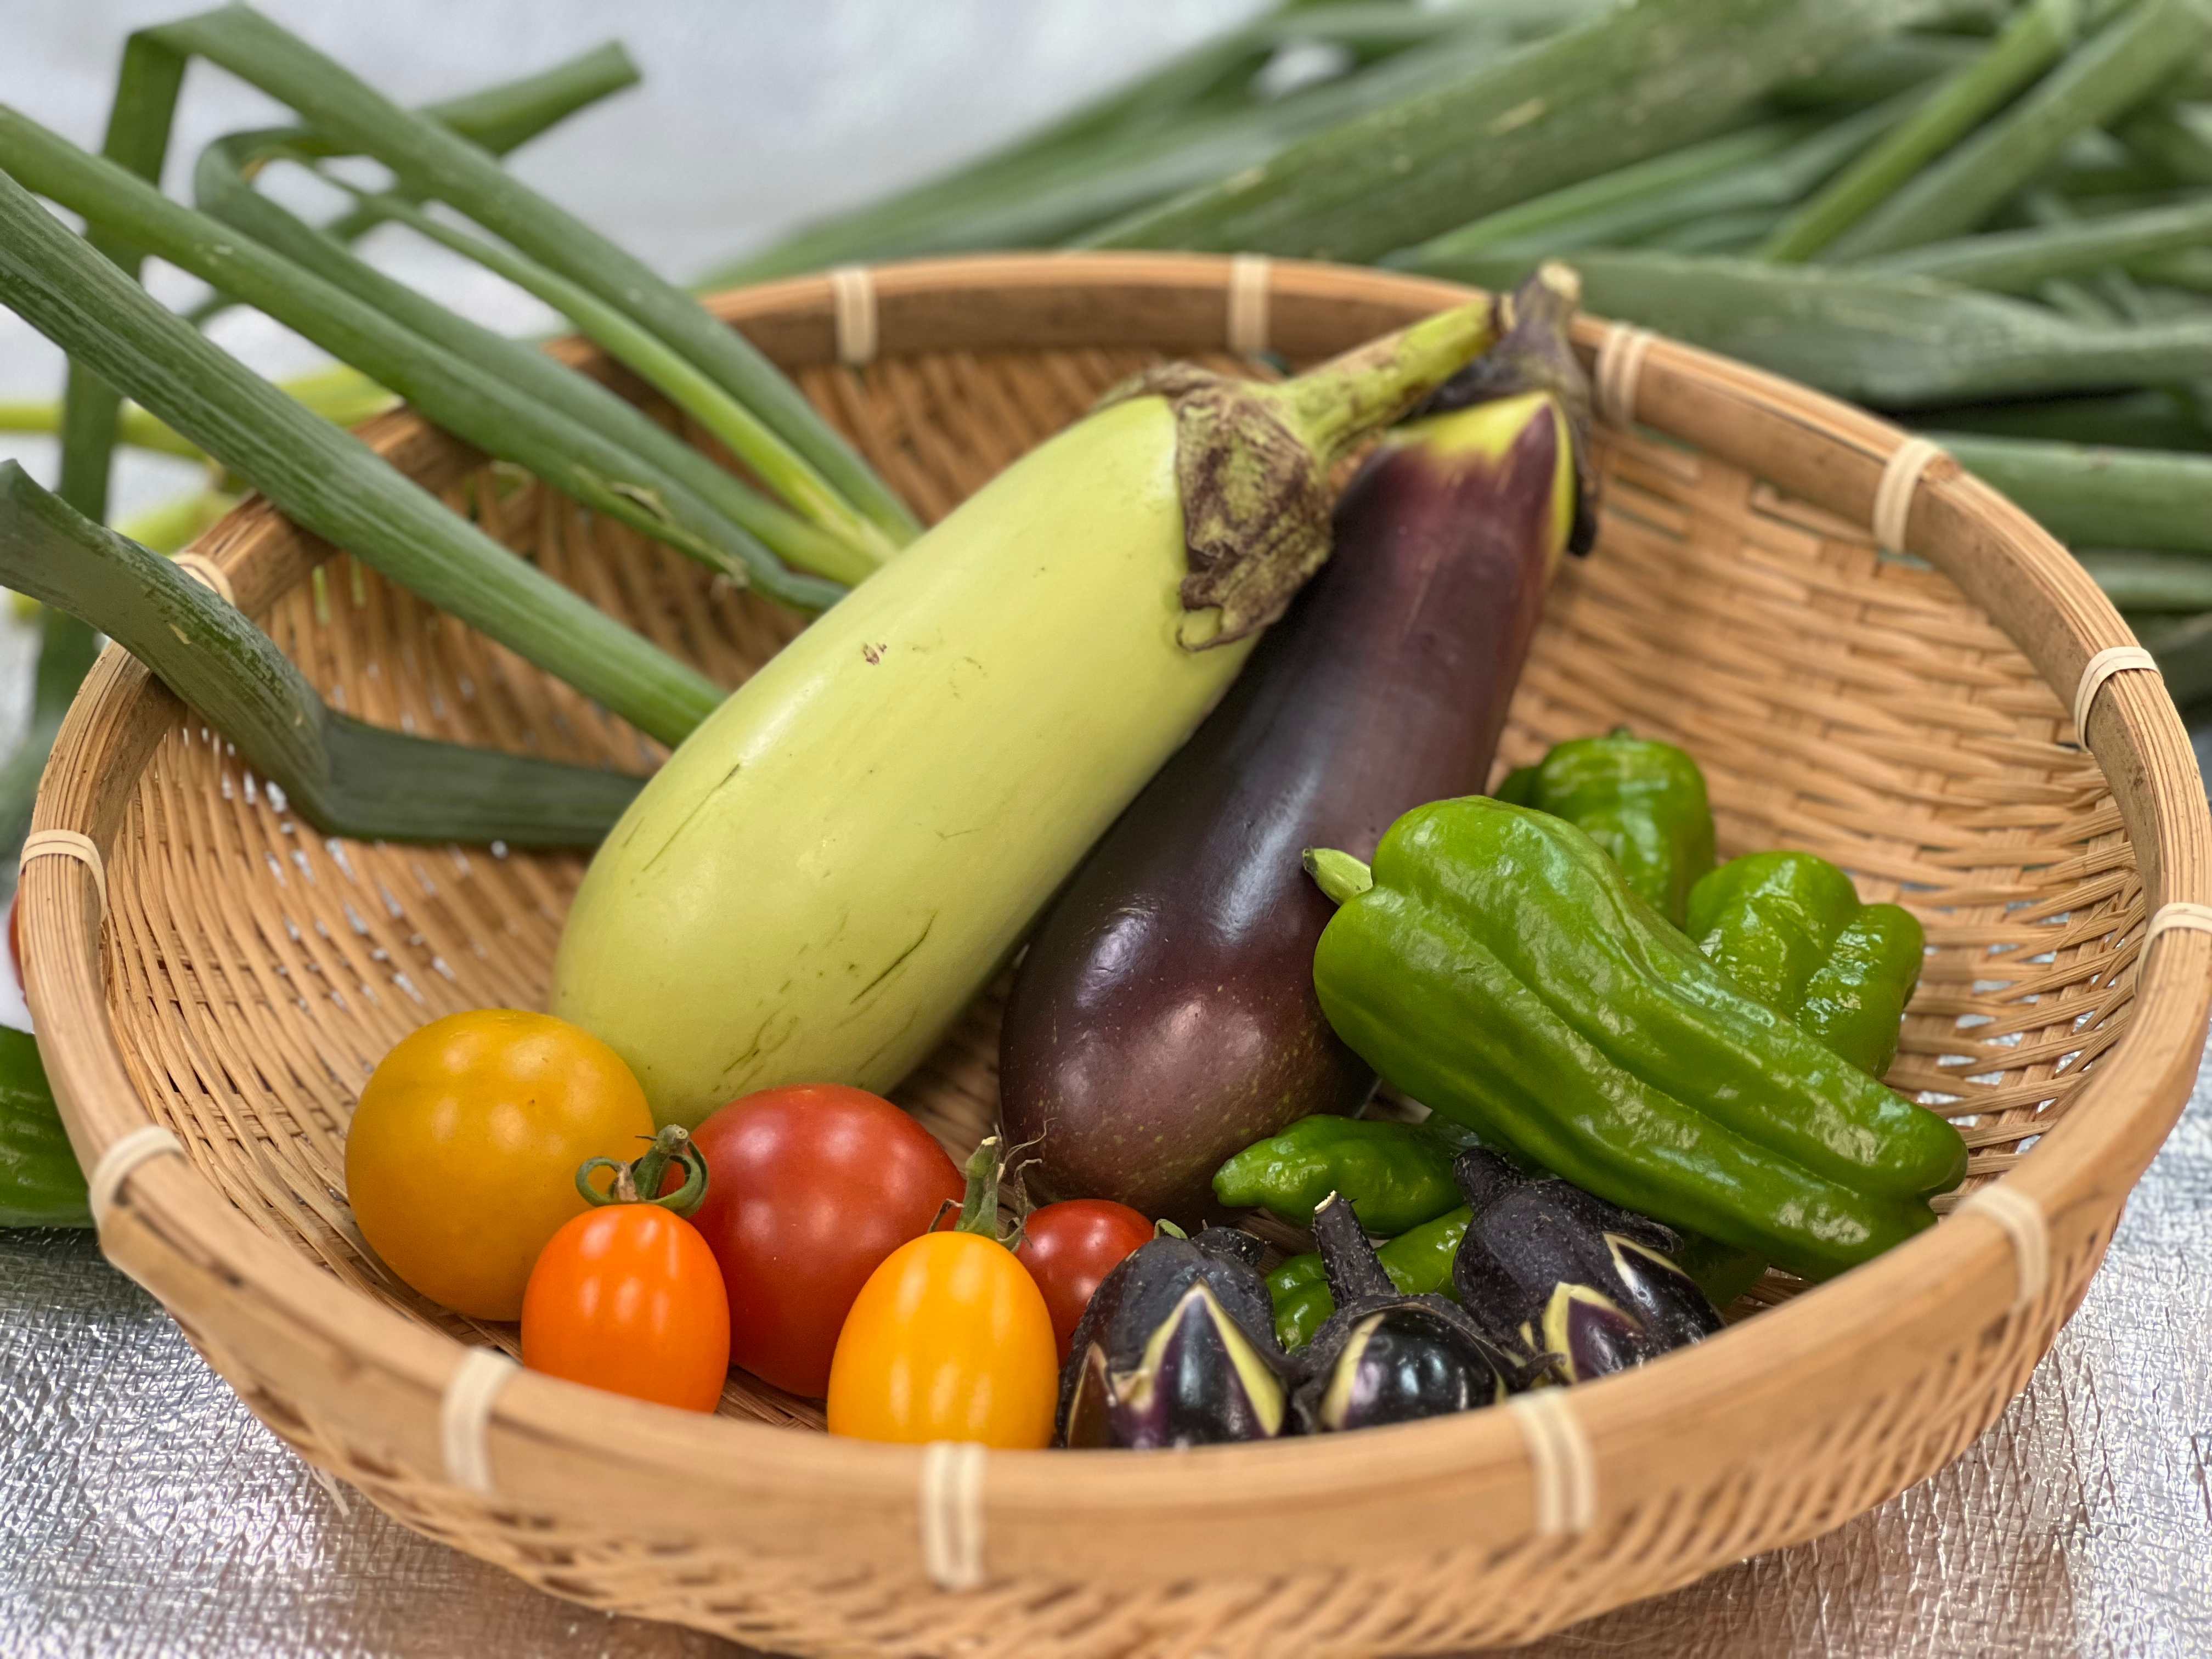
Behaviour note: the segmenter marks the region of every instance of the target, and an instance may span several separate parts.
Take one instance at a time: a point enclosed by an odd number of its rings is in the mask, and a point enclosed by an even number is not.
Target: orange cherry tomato
[[[574,1183],[578,1166],[591,1158],[629,1158],[655,1130],[642,1091],[626,1065],[606,1044],[580,1028],[542,1013],[483,1009],[445,1018],[417,1030],[387,1053],[364,1089],[346,1139],[346,1174],[349,1201],[364,1237],[383,1261],[415,1290],[455,1311],[495,1322],[518,1318],[533,1264],[554,1233],[587,1206]]]
[[[650,1203],[637,1198],[638,1184],[625,1177],[610,1201],[568,1221],[552,1237],[530,1275],[522,1308],[522,1359],[526,1368],[631,1397],[702,1413],[712,1412],[720,1400],[729,1364],[728,1304],[720,1269],[702,1236],[677,1209],[696,1202],[696,1190]],[[688,1149],[684,1130],[674,1125],[661,1131],[653,1153],[639,1163],[642,1185],[658,1188],[665,1158]]]
[[[1034,1278],[995,1234],[998,1166],[994,1143],[988,1142],[969,1165],[970,1198],[963,1230],[929,1232],[899,1247],[869,1277],[845,1321],[833,1357],[826,1401],[830,1431],[860,1438],[912,1443],[944,1440],[976,1442],[999,1449],[1036,1449],[1050,1443],[1054,1427],[1060,1369],[1051,1316]],[[978,1209],[976,1182],[988,1179],[989,1198]]]

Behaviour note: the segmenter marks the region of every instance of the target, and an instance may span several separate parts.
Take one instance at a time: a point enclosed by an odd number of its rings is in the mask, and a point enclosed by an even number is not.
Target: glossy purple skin
[[[1033,1143],[1032,1190],[1120,1200],[1151,1215],[1193,1219],[1212,1208],[1211,1175],[1229,1156],[1308,1114],[1354,1110],[1373,1087],[1373,1075],[1328,1028],[1310,983],[1313,951],[1334,908],[1303,872],[1302,851],[1323,845],[1370,858],[1387,826],[1414,805],[1481,791],[1540,609],[1551,561],[1558,422],[1533,420],[1498,461],[1453,458],[1422,440],[1382,450],[1361,470],[1337,509],[1334,556],[1265,638],[1222,703],[1109,831],[1048,913],[1018,973],[1000,1040],[1002,1115],[1010,1145]]]

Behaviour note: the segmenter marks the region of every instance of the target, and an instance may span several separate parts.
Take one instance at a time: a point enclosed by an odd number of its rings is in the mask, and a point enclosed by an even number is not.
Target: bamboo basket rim
[[[1354,1498],[1446,1490],[1497,1504],[1503,1527],[1542,1529],[1521,1414],[1496,1410],[1355,1436],[1191,1451],[1177,1457],[1071,1457],[1066,1452],[993,1452],[984,1498],[994,1558],[1016,1571],[1045,1559],[1026,1537],[1071,1508],[1133,1522],[1180,1513],[1197,1525]],[[851,359],[861,324],[876,352],[1082,344],[1086,295],[1121,289],[1158,296],[1160,349],[1220,349],[1240,286],[1249,305],[1255,262],[1213,256],[1103,253],[961,257],[784,281],[715,296],[711,306],[788,368]],[[1875,1261],[1703,1345],[1571,1391],[1571,1407],[1601,1504],[1648,1486],[1680,1455],[1663,1443],[1698,1417],[1744,1423],[1747,1386],[1779,1389],[1807,1365],[1844,1366],[1863,1344],[1915,1329],[1956,1340],[1960,1310],[2016,1306],[2014,1244],[2003,1227],[1961,1220],[1931,1230]],[[530,1452],[554,1442],[605,1469],[593,1506],[644,1528],[670,1525],[665,1494],[639,1501],[639,1469],[680,1473],[696,1486],[680,1511],[768,1541],[784,1504],[858,1515],[892,1507],[910,1516],[926,1465],[923,1450],[697,1418],[519,1370],[501,1393],[488,1438],[501,1501],[550,1511],[578,1495]],[[102,1218],[102,1249],[191,1326],[197,1288],[216,1279],[253,1286],[256,1319],[292,1334],[416,1402],[410,1412],[355,1423],[362,1436],[426,1468],[439,1468],[439,1408],[465,1346],[365,1295],[337,1296],[310,1260],[264,1235],[185,1159],[142,1163]],[[2132,1024],[2082,1085],[2078,1101],[2002,1179],[2047,1217],[2118,1199],[2142,1171],[2186,1101],[2212,1002],[2212,937],[2175,929],[2144,954]],[[1644,422],[1863,522],[1899,429],[1832,398],[1700,350],[1658,338],[1643,358]],[[2092,655],[2134,639],[2092,580],[2059,544],[1994,490],[1939,460],[1911,502],[1911,544],[1996,618],[2064,702]],[[21,890],[29,999],[72,1144],[88,1170],[122,1137],[154,1121],[131,1085],[106,1003],[100,881],[83,861],[46,857],[26,863]],[[2212,902],[2212,819],[2179,713],[2154,675],[2112,678],[2094,707],[2086,739],[2118,804],[2152,905]],[[176,724],[178,704],[133,659],[109,648],[70,709],[40,790],[33,831],[72,831],[108,853],[155,738]],[[1282,260],[1257,266],[1263,312],[1285,345],[1350,307],[1384,326],[1472,296],[1474,289],[1393,273]],[[255,496],[203,538],[195,550],[225,573],[250,615],[263,611],[285,584],[283,515]],[[1269,1568],[1417,1545],[1430,1528],[1363,1508],[1362,1543],[1334,1533],[1320,1553],[1274,1533]],[[1834,441],[1816,473],[1768,471],[1757,439],[1767,422],[1817,429]],[[404,408],[368,422],[360,435],[404,471],[441,439]],[[1056,297],[1020,335],[1008,335],[989,297],[1015,291]],[[1606,324],[1583,319],[1576,342],[1591,357],[1609,337]],[[572,340],[555,349],[570,362],[605,373],[596,351]],[[252,1340],[240,1328],[208,1334],[213,1351]]]

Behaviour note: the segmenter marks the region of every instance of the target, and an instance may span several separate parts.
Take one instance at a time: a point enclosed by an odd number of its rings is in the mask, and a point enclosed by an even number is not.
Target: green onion
[[[639,82],[639,71],[620,44],[610,42],[538,72],[425,107],[422,112],[495,155],[504,156],[570,116]],[[324,227],[325,234],[343,242],[352,242],[380,222],[371,217],[347,213]],[[185,314],[195,325],[204,327],[233,303],[216,293]],[[287,135],[289,142],[304,153],[330,154],[332,149],[305,128],[295,128]]]
[[[811,522],[824,527],[858,556],[825,548],[809,556],[809,567],[850,583],[862,579],[896,550],[884,535],[825,487],[812,469],[799,465],[755,416],[653,335],[582,289],[513,250],[447,226],[397,196],[362,191],[334,179],[329,181],[356,194],[362,213],[402,225],[491,270],[546,303],[697,421],[735,455],[747,460],[762,481]]]
[[[2196,112],[2169,106],[2143,109],[2120,125],[2116,134],[2125,148],[2172,181],[2200,187],[2212,185],[2212,135],[2209,135]]]
[[[1576,24],[1614,0],[1569,0],[1520,6],[1486,2],[1425,11],[1400,4],[1288,6],[1205,45],[1140,81],[1002,150],[854,212],[804,228],[769,249],[722,265],[704,280],[708,286],[744,283],[844,263],[975,249],[1049,246],[1090,232],[1116,218],[1261,161],[1291,142],[1403,97],[1455,80],[1523,37]],[[1378,64],[1273,99],[1253,92],[1253,79],[1276,46],[1295,40],[1387,48]]]
[[[325,833],[365,840],[505,842],[525,846],[592,846],[605,836],[642,781],[619,773],[434,741],[370,726],[330,710],[294,665],[236,609],[161,557],[78,514],[31,481],[15,462],[0,463],[0,580],[100,628],[131,651],[231,743],[312,826]]]
[[[2212,456],[2139,449],[2112,448],[1934,431],[1927,434],[1972,471],[2017,502],[2055,535],[2069,544],[2212,553]]]
[[[1329,129],[1255,167],[1085,238],[1091,246],[1260,251],[1318,258],[1369,259],[1587,176],[1664,152],[1738,124],[1759,97],[1795,70],[1875,35],[1896,15],[1891,0],[1674,0],[1612,11],[1587,25],[1471,71],[1454,82]]]
[[[2212,432],[2197,417],[2193,406],[2168,390],[2158,389],[2020,402],[1950,405],[1923,411],[1917,421],[1928,429],[1972,434],[2153,449],[2186,450],[2212,447]]]
[[[2076,27],[2078,0],[2031,0],[1983,54],[1950,76],[1916,111],[1790,216],[1759,249],[1759,257],[1785,262],[1802,261],[1823,250],[2058,58],[2070,44]]]
[[[398,399],[352,368],[340,364],[277,382],[279,387],[321,417],[343,427],[353,427],[393,406]],[[114,441],[125,447],[186,459],[204,460],[208,458],[194,445],[137,405],[125,403],[117,415]],[[58,400],[0,401],[0,431],[52,435],[61,431],[63,404]]]
[[[1839,53],[1810,71],[1784,81],[1774,88],[1769,100],[1779,108],[1793,111],[1825,110],[1870,104],[1950,75],[1977,59],[1987,48],[1972,40],[1903,32],[1881,37]]]
[[[2087,549],[2077,551],[2077,557],[2116,606],[2131,613],[2160,614],[2212,612],[2212,561],[2193,552]]]
[[[1763,123],[1591,177],[1492,213],[1383,261],[1389,264],[1408,264],[1418,258],[1447,258],[1480,249],[1508,248],[1528,253],[1560,253],[1590,246],[1616,245],[1650,228],[1677,222],[1680,194],[1778,155],[1820,128],[1801,118]]]
[[[329,285],[246,235],[167,199],[150,185],[101,158],[80,151],[14,111],[0,109],[0,163],[23,185],[84,216],[90,223],[250,303],[413,402],[428,418],[495,456],[515,461],[571,495],[787,603],[822,610],[842,590],[787,574],[753,532],[761,528],[817,558],[836,557],[805,526],[729,478],[729,494],[741,497],[744,521],[726,514],[677,477],[523,392],[506,380],[436,349],[386,313]]]
[[[407,331],[484,387],[525,404],[525,418],[596,434],[592,447],[616,446],[626,459],[610,477],[630,477],[647,487],[607,509],[695,555],[659,508],[684,506],[684,523],[705,531],[772,592],[802,608],[818,609],[835,599],[836,590],[790,579],[760,553],[769,548],[795,565],[836,579],[857,580],[876,567],[881,546],[863,549],[830,537],[769,500],[602,384],[568,369],[540,351],[463,319],[368,263],[251,186],[247,176],[280,135],[240,133],[217,141],[203,152],[194,169],[198,201],[211,216],[323,280],[393,326]]]
[[[1887,274],[1922,276],[2001,292],[2030,294],[2045,280],[2120,265],[2156,271],[2154,256],[2183,250],[2201,249],[2212,240],[2212,198],[2202,198],[2183,205],[1986,234],[1933,243],[1875,260],[1860,268]]]
[[[1863,259],[1972,230],[2054,161],[2075,135],[2102,125],[2133,107],[2184,63],[2203,52],[2212,23],[2197,0],[2140,0],[2120,18],[2101,31],[1981,131],[1915,178],[1830,245],[1828,251],[1838,260]]]
[[[506,550],[390,467],[354,438],[322,421],[222,351],[63,226],[12,179],[0,173],[0,301],[62,347],[90,374],[138,401],[235,471],[305,528],[357,555],[398,581],[665,742],[679,742],[720,700],[717,688]]]
[[[1516,204],[1387,258],[1384,264],[1404,264],[1483,249],[1509,247],[1532,257],[1596,246],[1621,246],[1685,231],[1725,240],[1738,235],[1753,217],[1789,206],[1906,113],[1920,96],[1911,92],[1826,126],[1803,118],[1767,123],[1670,152]]]
[[[2212,320],[2174,321],[2144,326],[2074,324],[2038,306],[1915,277],[1895,277],[1826,266],[1776,266],[1747,260],[1638,251],[1592,252],[1576,258],[1590,312],[1636,323],[1877,407],[1904,409],[2017,396],[2177,382],[2212,374]],[[1425,271],[1491,288],[1510,286],[1526,262],[1510,254],[1478,254],[1419,266]]]
[[[2176,704],[2186,709],[2212,695],[2212,612],[2162,631],[2148,643],[2158,664],[2166,689]]]
[[[185,64],[194,56],[206,58],[288,105],[330,140],[379,161],[392,170],[404,190],[449,205],[651,331],[759,417],[793,456],[900,545],[919,532],[911,514],[766,358],[685,294],[580,221],[522,184],[483,150],[435,122],[401,106],[270,20],[240,5],[134,33],[127,46],[118,109],[131,107],[143,124],[167,125]]]
[[[491,148],[510,147],[571,112],[635,81],[635,70],[618,47],[604,46],[539,75],[430,108],[432,118],[458,124],[457,130]],[[60,491],[64,500],[97,520],[106,518],[112,448],[118,439],[118,395],[72,362],[67,373],[61,428],[63,447]],[[167,155],[171,117],[184,66],[159,58],[149,62],[128,47],[104,148],[111,160],[157,185]],[[139,275],[142,257],[137,250],[94,232],[93,244],[134,277]],[[202,326],[227,307],[228,301],[218,292],[196,309],[190,319]]]

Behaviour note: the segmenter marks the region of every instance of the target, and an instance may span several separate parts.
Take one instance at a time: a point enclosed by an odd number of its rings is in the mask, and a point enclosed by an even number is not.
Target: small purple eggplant
[[[1103,1281],[1076,1330],[1061,1382],[1059,1425],[1060,1443],[1074,1447],[1165,1448],[1272,1438],[1289,1430],[1289,1395],[1298,1371],[1274,1339],[1271,1296],[1259,1270],[1260,1241],[1234,1229],[1208,1228],[1192,1239],[1165,1234],[1141,1246]]]
[[[1547,1359],[1494,1343],[1450,1299],[1437,1295],[1405,1296],[1396,1290],[1346,1203],[1333,1194],[1316,1210],[1313,1228],[1337,1310],[1299,1356],[1307,1373],[1292,1401],[1299,1425],[1308,1432],[1331,1432],[1430,1418],[1493,1404],[1543,1375]]]
[[[1544,1353],[1553,1382],[1571,1383],[1620,1370],[1716,1333],[1723,1322],[1694,1280],[1671,1259],[1681,1241],[1670,1229],[1553,1176],[1526,1178],[1497,1152],[1474,1146],[1455,1159],[1455,1176],[1474,1212],[1453,1266],[1459,1304],[1492,1342]]]

